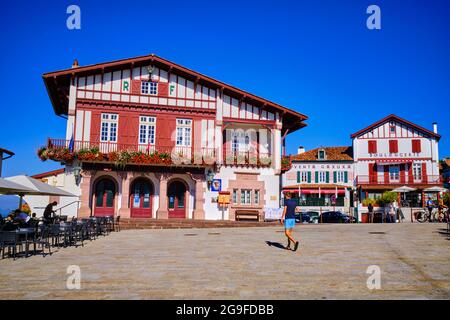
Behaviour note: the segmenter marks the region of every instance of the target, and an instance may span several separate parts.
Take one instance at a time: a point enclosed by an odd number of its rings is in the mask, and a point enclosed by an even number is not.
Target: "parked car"
[[[313,223],[318,223],[320,214],[318,213],[320,212],[314,211],[307,211],[306,213],[310,218],[310,222]]]
[[[311,222],[311,219],[309,215],[305,212],[298,212],[296,213],[295,214],[295,218],[296,222],[308,223]]]
[[[319,218],[319,222],[326,223],[343,223],[356,222],[355,218],[344,213],[339,211],[327,211],[329,212],[324,212]]]

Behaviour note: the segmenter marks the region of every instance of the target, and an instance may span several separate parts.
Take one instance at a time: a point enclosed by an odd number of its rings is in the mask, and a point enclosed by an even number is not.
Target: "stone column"
[[[191,175],[191,177],[195,182],[195,193],[194,206],[195,206],[193,214],[193,219],[200,220],[201,220],[205,219],[204,202],[205,204],[204,193],[205,191],[203,186],[204,180],[204,175],[198,174],[194,174],[196,175]]]
[[[130,218],[129,196],[130,186],[131,175],[126,172],[118,172],[118,176],[121,180],[121,206],[118,211],[118,215],[120,215],[122,219],[123,218]]]
[[[168,219],[168,213],[167,192],[167,188],[168,176],[165,174],[159,174],[155,173],[156,178],[159,180],[159,207],[156,213],[156,218],[159,219]]]
[[[83,169],[82,174],[81,172],[82,177],[80,185],[81,193],[80,199],[81,203],[80,208],[78,212],[77,218],[87,218],[93,214],[92,212],[90,200],[91,194],[93,194],[93,190],[91,190],[92,178],[94,176],[95,172],[89,171],[84,171]]]

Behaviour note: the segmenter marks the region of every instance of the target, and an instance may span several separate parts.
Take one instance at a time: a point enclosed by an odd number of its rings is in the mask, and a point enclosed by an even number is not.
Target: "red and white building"
[[[426,189],[435,186],[441,186],[439,171],[439,160],[438,143],[441,137],[437,132],[437,124],[433,123],[433,130],[427,129],[410,122],[395,115],[390,115],[351,135],[353,142],[353,156],[355,163],[355,183],[359,191],[359,196],[361,201],[366,198],[374,198],[379,196],[384,192],[405,185],[416,189],[416,191],[406,193],[406,197],[412,207],[422,207],[428,196],[436,196],[436,193],[427,193]]]
[[[262,213],[264,207],[279,207],[280,189],[281,151],[286,135],[305,126],[306,116],[277,104],[196,72],[154,55],[78,67],[77,61],[70,69],[43,74],[43,78],[56,115],[67,118],[67,127],[65,138],[49,139],[46,148],[39,150],[41,159],[52,159],[66,164],[65,174],[74,182],[73,192],[79,195],[81,202],[77,216],[104,215],[119,215],[123,218],[151,218],[222,219],[222,212],[217,202],[218,192],[209,189],[212,181],[215,189],[221,184],[221,190],[230,192],[231,203],[225,212],[225,219],[233,220],[235,211],[242,208],[257,210]]]

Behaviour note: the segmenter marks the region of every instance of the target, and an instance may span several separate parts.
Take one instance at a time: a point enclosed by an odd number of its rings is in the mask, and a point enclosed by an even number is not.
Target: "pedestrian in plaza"
[[[395,223],[396,222],[395,217],[396,213],[394,204],[392,203],[390,203],[389,206],[389,213],[388,211],[389,218],[388,222],[393,223]]]
[[[369,219],[369,223],[373,223],[374,215],[373,208],[374,210],[372,203],[369,203],[368,208]]]
[[[429,197],[426,203],[427,208],[429,212],[430,220],[431,223],[433,220],[432,212],[434,207],[434,203],[431,198],[432,197]]]
[[[291,250],[291,242],[295,244],[293,250],[294,251],[298,250],[299,242],[292,237],[292,232],[295,225],[295,211],[297,204],[295,200],[291,198],[291,194],[286,192],[284,206],[281,223],[284,223],[285,230],[285,234],[288,240],[288,243],[286,247],[287,250]]]

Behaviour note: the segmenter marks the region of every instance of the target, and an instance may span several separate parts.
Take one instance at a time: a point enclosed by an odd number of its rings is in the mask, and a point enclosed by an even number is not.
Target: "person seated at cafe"
[[[16,230],[19,226],[19,224],[18,223],[14,221],[15,215],[14,211],[13,213],[10,213],[5,220],[5,222],[3,226],[2,231],[12,231]]]
[[[31,217],[26,213],[18,209],[16,209],[14,213],[14,221],[18,223],[20,227],[27,227],[29,222],[31,219]]]

